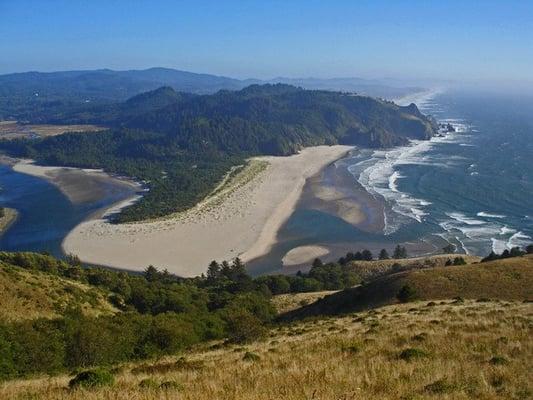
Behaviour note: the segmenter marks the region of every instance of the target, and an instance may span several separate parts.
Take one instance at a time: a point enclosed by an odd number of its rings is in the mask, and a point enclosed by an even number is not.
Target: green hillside
[[[108,302],[108,292],[77,281],[52,275],[39,271],[29,271],[23,268],[0,261],[0,314],[0,321],[14,321],[31,320],[39,318],[57,318],[63,315],[68,309],[80,309],[83,314],[88,316],[111,315],[119,311]]]
[[[162,216],[189,208],[207,196],[223,178],[231,167],[245,163],[247,158],[258,155],[290,155],[307,146],[342,144],[370,147],[386,147],[405,144],[411,139],[428,139],[435,134],[434,122],[420,113],[415,104],[405,107],[367,97],[335,92],[305,90],[291,86],[279,85],[252,85],[238,92],[222,91],[212,95],[197,96],[177,93],[172,88],[163,88],[137,96],[124,103],[102,106],[88,106],[82,109],[66,106],[56,113],[45,113],[38,117],[39,121],[59,124],[66,123],[91,123],[112,128],[102,132],[67,134],[43,139],[0,142],[0,149],[14,156],[32,158],[43,164],[95,168],[130,176],[146,182],[150,189],[140,201],[122,211],[117,220],[121,222],[133,221]]]

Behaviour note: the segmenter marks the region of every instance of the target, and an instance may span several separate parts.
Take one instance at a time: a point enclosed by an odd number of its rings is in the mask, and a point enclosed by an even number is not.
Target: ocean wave
[[[515,247],[524,247],[531,243],[532,238],[528,235],[520,231],[518,231],[511,236],[507,242],[507,246],[509,249]]]
[[[506,235],[511,233],[515,233],[517,231],[514,229],[510,228],[506,226],[503,226],[500,230],[500,235]]]
[[[390,175],[389,180],[389,186],[390,190],[394,192],[398,192],[397,179],[404,177],[397,171],[394,171],[392,175]]]
[[[468,225],[481,225],[486,224],[486,222],[481,220],[477,220],[467,216],[465,214],[457,212],[453,212],[451,213],[446,213],[447,216],[461,223]]]
[[[384,198],[390,205],[393,214],[389,213],[386,217],[384,233],[389,234],[395,232],[403,223],[407,222],[406,218],[419,222],[423,222],[424,217],[429,214],[423,209],[432,203],[400,191],[398,185],[398,179],[406,178],[395,168],[400,165],[413,164],[427,164],[436,165],[428,159],[424,160],[421,155],[431,148],[432,144],[427,141],[414,141],[409,145],[387,150],[375,150],[368,160],[361,161],[348,167],[349,171],[365,189],[370,193]]]
[[[429,140],[413,140],[409,145],[385,150],[375,150],[363,160],[354,160],[354,164],[348,166],[348,170],[367,192],[384,199],[390,207],[385,212],[385,225],[384,234],[394,233],[402,224],[414,221],[420,223],[424,222],[425,218],[429,213],[427,208],[432,202],[409,193],[401,192],[399,180],[408,178],[399,172],[399,167],[405,165],[416,165],[429,166],[433,168],[452,168],[463,165],[467,159],[460,156],[440,155],[435,152],[428,153],[435,147],[442,144],[463,143],[466,139],[461,133],[469,130],[470,126],[465,120],[457,118],[448,118],[438,122],[451,124],[456,130],[442,136],[434,137]],[[417,102],[418,107],[424,112],[437,105],[433,100],[434,96],[427,96]]]
[[[492,218],[497,218],[499,219],[507,217],[505,215],[488,213],[489,212],[486,212],[482,211],[477,213],[477,216],[481,217]]]
[[[491,248],[493,252],[499,254],[503,252],[503,251],[507,249],[507,245],[506,241],[500,239],[492,238],[491,239],[492,244]]]

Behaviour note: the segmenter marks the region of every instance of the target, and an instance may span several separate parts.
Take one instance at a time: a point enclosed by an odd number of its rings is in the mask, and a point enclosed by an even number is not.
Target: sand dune
[[[349,146],[319,146],[302,150],[299,154],[288,157],[258,157],[236,178],[237,183],[222,189],[214,196],[185,213],[178,214],[166,219],[144,223],[113,225],[102,219],[89,220],[78,225],[65,239],[63,245],[65,252],[77,254],[83,261],[131,270],[141,270],[151,264],[182,276],[193,276],[203,273],[211,260],[225,260],[239,256],[246,261],[268,252],[275,240],[277,232],[292,212],[304,186],[306,179],[351,150]]]

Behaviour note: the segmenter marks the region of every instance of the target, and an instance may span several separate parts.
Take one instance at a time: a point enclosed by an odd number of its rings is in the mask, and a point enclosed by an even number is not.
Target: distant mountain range
[[[196,73],[165,68],[152,68],[144,70],[115,71],[107,69],[97,70],[53,72],[48,73],[38,72],[29,72],[0,75],[0,101],[8,99],[44,99],[48,101],[61,100],[80,101],[121,101],[140,93],[164,86],[169,86],[178,91],[200,94],[210,94],[222,89],[237,90],[253,84],[284,83],[308,89],[313,89],[356,92],[360,94],[391,99],[422,90],[418,87],[402,87],[377,80],[370,80],[359,78],[338,78],[330,79],[308,78],[288,78],[280,77],[270,80],[248,79],[242,80],[221,76]]]

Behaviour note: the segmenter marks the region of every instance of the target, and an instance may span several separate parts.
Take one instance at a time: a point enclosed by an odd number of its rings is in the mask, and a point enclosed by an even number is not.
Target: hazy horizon
[[[33,71],[49,72],[53,71],[105,69],[122,70],[164,67],[243,79],[249,78],[270,79],[277,77],[300,78],[325,78],[358,77],[368,79],[391,79],[407,82],[460,82],[520,87],[533,85],[533,4],[520,1],[482,3],[450,1],[445,4],[419,1],[397,2],[336,2],[332,7],[317,1],[246,3],[229,1],[222,4],[207,2],[157,2],[157,7],[148,2],[125,3],[96,1],[89,3],[58,1],[43,2],[3,0],[0,5],[4,21],[0,27],[2,60],[0,64],[0,74]]]

